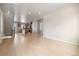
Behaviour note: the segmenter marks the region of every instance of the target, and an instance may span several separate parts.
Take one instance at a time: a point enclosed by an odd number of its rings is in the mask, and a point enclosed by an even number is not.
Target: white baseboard
[[[12,38],[12,36],[2,36],[4,37],[0,37],[0,39],[3,39]]]
[[[2,36],[4,37],[0,37],[0,44],[1,44],[3,39],[8,39],[9,37],[9,39],[13,37],[11,36]]]
[[[79,44],[77,43],[67,41],[60,39],[56,38],[52,38],[45,36],[47,37],[43,37],[45,38],[53,40],[55,40],[67,43],[68,44],[78,45],[79,47]]]

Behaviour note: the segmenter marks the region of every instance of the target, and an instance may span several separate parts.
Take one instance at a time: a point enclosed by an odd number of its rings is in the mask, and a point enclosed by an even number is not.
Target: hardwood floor
[[[70,55],[74,56],[77,55],[78,56],[79,55],[79,51],[77,50],[79,50],[79,46],[74,45],[65,43],[64,42],[60,42],[55,40],[51,40],[43,38],[43,37],[36,34],[29,34],[25,35],[19,34],[15,34],[15,38],[13,39],[4,39],[0,45],[0,55],[3,56],[13,56],[11,55],[16,56],[72,56]]]

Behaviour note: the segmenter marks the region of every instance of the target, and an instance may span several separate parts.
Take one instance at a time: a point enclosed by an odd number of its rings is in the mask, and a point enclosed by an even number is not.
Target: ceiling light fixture
[[[7,14],[10,14],[10,11],[8,9]]]
[[[40,16],[40,11],[38,13]]]
[[[31,13],[29,10],[28,14],[30,15]]]

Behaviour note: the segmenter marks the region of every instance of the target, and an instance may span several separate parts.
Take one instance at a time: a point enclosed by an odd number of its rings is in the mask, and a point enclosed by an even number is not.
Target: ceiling
[[[11,15],[14,16],[14,13],[16,9],[19,16],[21,16],[20,13],[24,14],[28,19],[40,19],[41,18],[48,13],[58,8],[62,7],[69,4],[64,3],[0,3],[0,7],[2,10],[5,16],[7,13],[7,16]],[[9,13],[10,13],[10,14],[9,15]]]

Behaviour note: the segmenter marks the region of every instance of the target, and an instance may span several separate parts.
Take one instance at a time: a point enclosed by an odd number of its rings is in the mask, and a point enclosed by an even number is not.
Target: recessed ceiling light
[[[38,13],[40,16],[40,11]]]
[[[31,12],[31,11],[29,11],[28,13],[30,16]]]

